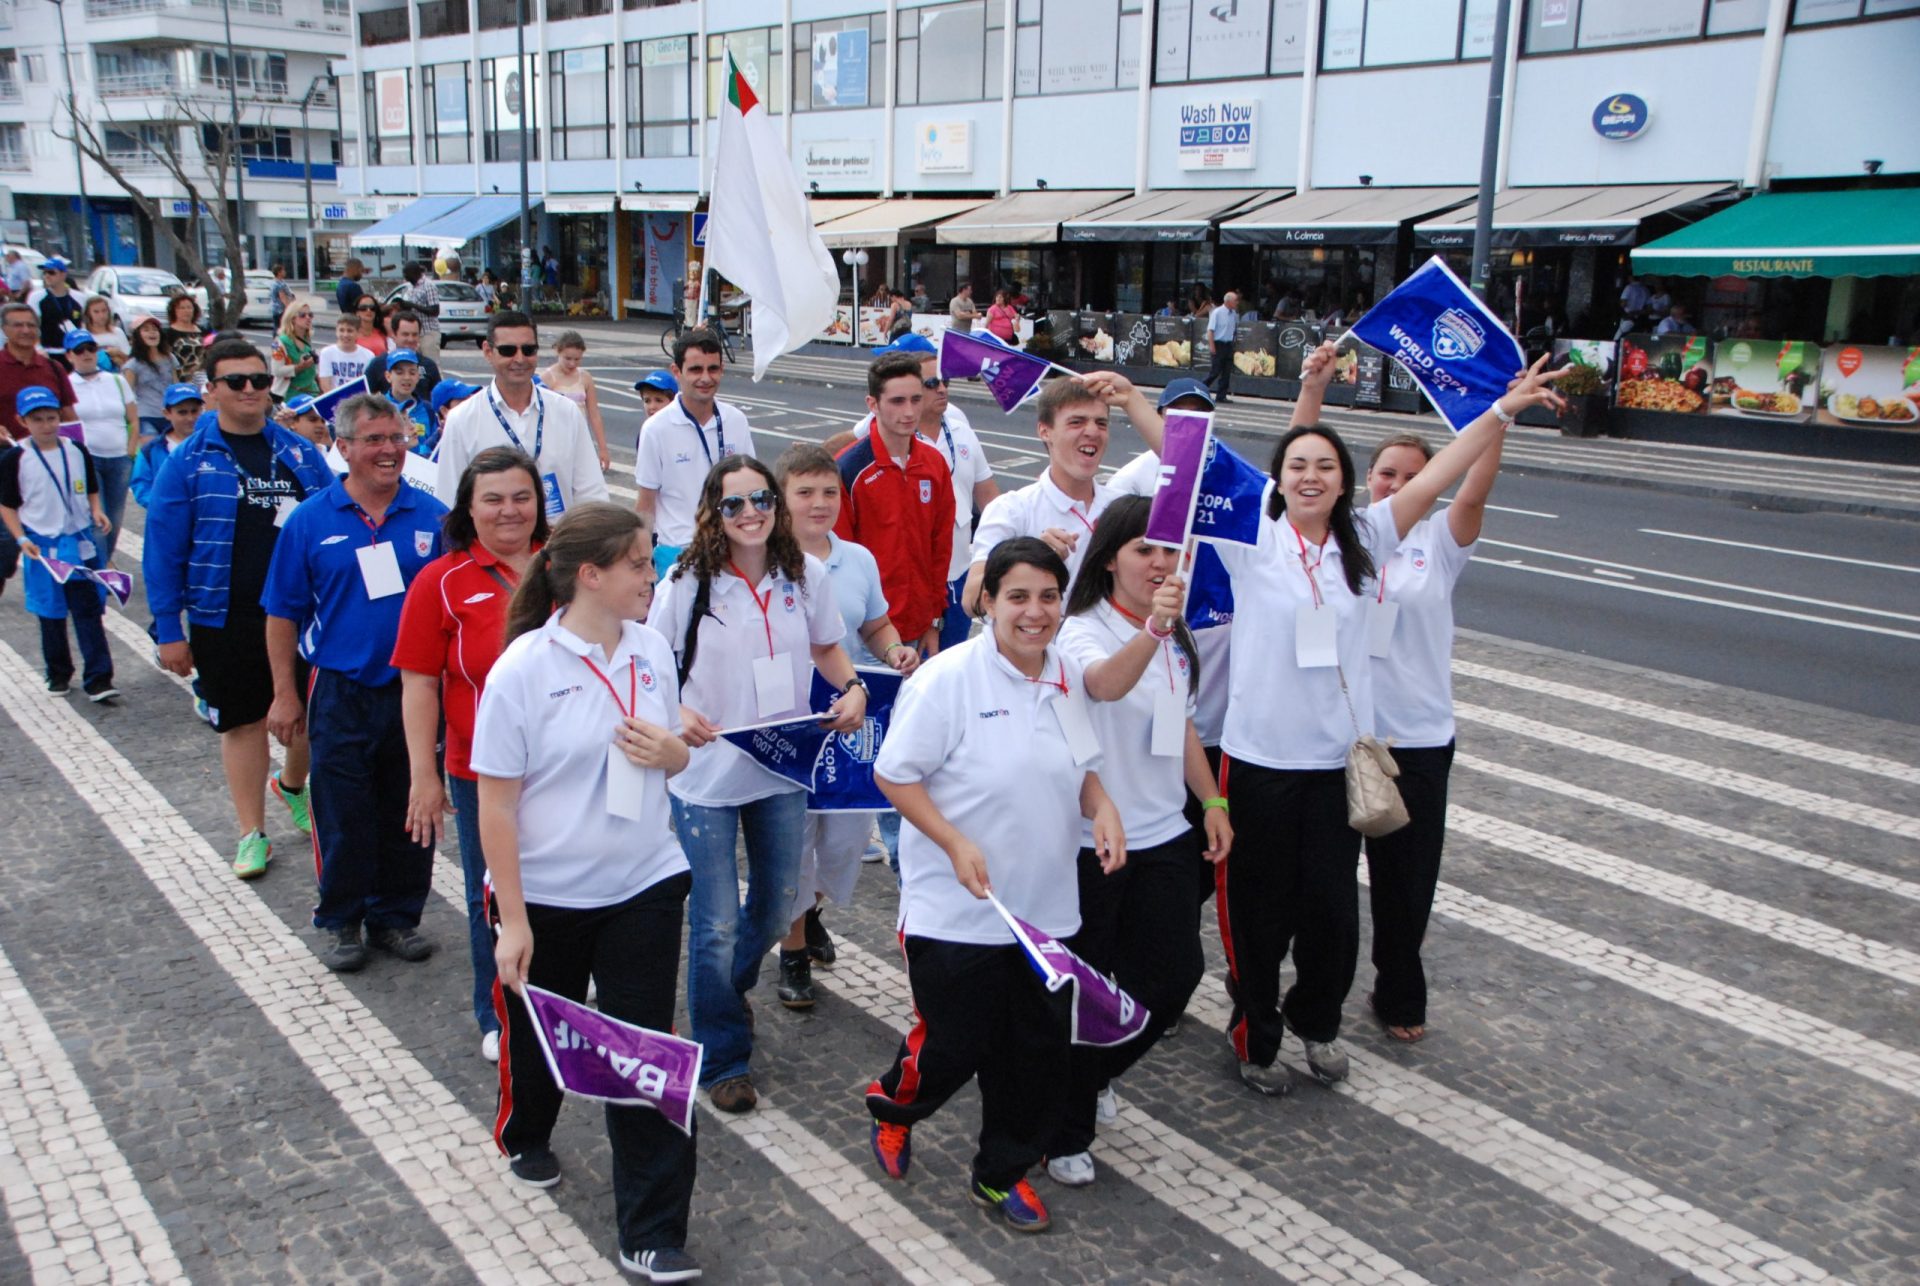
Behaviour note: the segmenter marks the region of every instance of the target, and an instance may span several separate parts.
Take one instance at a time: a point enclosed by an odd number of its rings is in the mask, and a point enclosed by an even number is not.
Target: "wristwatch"
[[[867,691],[867,686],[864,680],[857,673],[841,690],[843,695],[857,688],[865,692]]]

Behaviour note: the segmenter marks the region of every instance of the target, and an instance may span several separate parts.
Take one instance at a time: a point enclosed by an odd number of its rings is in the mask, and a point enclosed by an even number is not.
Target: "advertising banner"
[[[1192,328],[1189,319],[1181,317],[1154,317],[1152,323],[1151,364],[1158,367],[1177,368],[1183,369],[1191,366],[1193,349],[1191,334]]]
[[[1073,355],[1078,358],[1098,362],[1111,362],[1115,360],[1115,340],[1109,328],[1110,319],[1108,314],[1095,311],[1082,311],[1075,314]]]
[[[955,173],[967,174],[972,172],[971,121],[926,122],[916,134],[916,171],[921,174]]]
[[[1765,419],[1809,421],[1817,396],[1821,356],[1819,346],[1813,342],[1733,339],[1717,344],[1712,361],[1713,377],[1709,387],[1709,410],[1713,413]]]
[[[1113,360],[1119,365],[1151,365],[1153,342],[1152,318],[1144,314],[1132,313],[1117,313],[1112,316],[1113,332],[1115,336]]]
[[[1250,169],[1255,166],[1255,127],[1256,101],[1221,99],[1181,104],[1179,111],[1178,162],[1181,170],[1227,170]]]
[[[1322,332],[1317,326],[1301,321],[1292,321],[1273,325],[1273,346],[1274,368],[1271,373],[1279,378],[1296,380],[1300,378],[1306,354],[1319,344]]]
[[[1276,372],[1274,328],[1271,323],[1261,321],[1251,322],[1241,321],[1236,326],[1233,362],[1236,372],[1241,375],[1259,377],[1272,377]]]
[[[1920,426],[1920,347],[1874,347],[1836,343],[1822,351],[1819,421],[1858,426],[1908,428]]]
[[[852,343],[854,338],[854,308],[848,304],[836,304],[832,318],[828,325],[816,338],[820,341],[847,344]]]
[[[817,108],[830,107],[864,107],[868,105],[869,32],[863,30],[816,33],[813,38],[812,65],[813,106]]]
[[[1570,368],[1571,373],[1561,378],[1554,386],[1556,391],[1567,397],[1589,396],[1605,392],[1612,381],[1618,345],[1611,341],[1571,339],[1556,339],[1552,347],[1554,368]]]
[[[408,71],[404,69],[389,69],[374,73],[375,93],[378,116],[378,131],[381,138],[408,137],[411,131]]]
[[[1686,414],[1705,412],[1713,373],[1710,363],[1711,343],[1703,337],[1672,334],[1664,336],[1629,334],[1620,340],[1619,373],[1614,403],[1623,409],[1650,410]]]

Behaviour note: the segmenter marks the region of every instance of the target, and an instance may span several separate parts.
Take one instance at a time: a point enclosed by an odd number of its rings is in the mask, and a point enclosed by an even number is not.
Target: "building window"
[[[459,62],[427,66],[421,69],[422,85],[424,160],[429,164],[467,164],[472,160],[468,63]]]
[[[807,74],[795,86],[796,111],[825,110],[882,106],[885,98],[886,56],[886,15],[876,14],[799,24],[794,27],[795,50],[807,60]]]
[[[785,111],[785,77],[786,71],[781,28],[775,27],[743,30],[708,36],[707,117],[717,117],[721,105],[726,101],[725,52],[730,48],[749,84],[772,116]]]
[[[242,124],[238,129],[236,145],[239,156],[245,161],[292,161],[295,156],[291,131],[287,129]]]
[[[225,51],[201,50],[198,55],[197,65],[199,82],[203,87],[227,90],[230,80],[239,93],[262,97],[284,98],[287,94],[287,62],[284,53],[237,52],[230,63]]]
[[[362,72],[363,100],[362,120],[367,165],[409,165],[414,159],[411,120],[411,96],[410,77],[406,68]]]
[[[554,160],[610,159],[611,155],[610,71],[612,46],[597,46],[549,53],[549,116]]]
[[[28,53],[21,56],[21,63],[25,82],[34,84],[45,83],[47,78],[45,55]]]
[[[31,164],[27,149],[24,126],[17,124],[0,125],[0,170],[21,171],[29,169]]]
[[[108,159],[121,166],[145,165],[167,154],[173,139],[173,125],[146,123],[136,125],[128,123],[114,126],[102,126],[101,139]]]
[[[1705,31],[1707,0],[1533,0],[1528,4],[1523,49],[1528,54],[1547,53],[1699,39]],[[1722,17],[1722,27],[1735,25],[1740,6],[1734,5]]]
[[[1116,5],[1109,0],[1017,0],[1015,28],[1015,95],[1026,96],[1111,90],[1138,86],[1141,0],[1122,0]],[[1233,3],[1218,6],[1233,12]],[[1258,6],[1268,0],[1251,0]]]
[[[1480,60],[1490,58],[1495,0],[1328,0],[1322,20],[1321,69],[1336,70]]]
[[[901,11],[896,97],[900,105],[932,104],[1001,98],[1003,85],[1006,0],[968,0]]]
[[[607,15],[612,12],[612,0],[546,0],[546,16],[548,23],[578,18]]]
[[[626,121],[626,155],[630,157],[685,157],[693,155],[693,37],[682,36],[627,42],[624,53],[629,108],[637,107],[638,119]]]
[[[469,9],[467,0],[424,0],[417,6],[419,35],[422,40],[469,33]]]
[[[484,159],[489,162],[516,161],[520,159],[522,115],[525,111],[527,160],[539,160],[540,146],[536,55],[528,54],[524,68],[517,66],[514,57],[495,58],[482,61],[481,105],[483,111]]]

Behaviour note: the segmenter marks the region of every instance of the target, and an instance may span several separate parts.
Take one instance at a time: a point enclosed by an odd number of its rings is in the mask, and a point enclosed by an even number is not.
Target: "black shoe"
[[[111,701],[122,696],[109,677],[86,682],[83,690],[91,702],[100,703]]]
[[[330,970],[340,973],[357,972],[365,967],[370,958],[368,950],[362,942],[361,931],[357,924],[334,930],[331,943],[321,953],[321,961]]]
[[[813,1007],[815,999],[811,978],[809,952],[805,949],[794,951],[782,949],[780,953],[777,995],[783,1006],[791,1010],[805,1010]]]
[[[435,945],[412,928],[381,927],[373,929],[370,934],[370,945],[376,949],[387,952],[405,961],[420,962],[429,958],[435,950]]]
[[[532,1148],[509,1159],[512,1180],[524,1186],[541,1189],[551,1188],[559,1183],[561,1176],[561,1169],[558,1161],[551,1149],[543,1146]]]
[[[46,683],[46,691],[50,696],[59,697],[68,695],[71,690],[71,678],[58,680],[49,678]]]
[[[825,967],[831,967],[835,962],[837,955],[834,943],[821,921],[819,907],[815,906],[807,911],[803,919],[806,949],[806,953],[813,962]]]

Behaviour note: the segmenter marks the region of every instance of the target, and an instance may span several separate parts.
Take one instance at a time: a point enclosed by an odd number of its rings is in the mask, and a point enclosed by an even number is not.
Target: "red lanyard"
[[[744,582],[763,618],[770,659],[775,655],[770,622],[770,605],[773,592],[771,586],[763,596],[759,593],[741,570],[730,560],[729,569]]]
[[[1325,546],[1324,541],[1317,549],[1317,556],[1310,565],[1307,560],[1307,545],[1302,535],[1289,523],[1289,528],[1296,534],[1300,564],[1308,580],[1316,609],[1324,604],[1317,578],[1317,573],[1324,558]]]
[[[1171,654],[1171,639],[1160,640],[1160,645],[1166,667],[1170,690],[1177,691]],[[1115,611],[1142,631],[1146,629],[1146,619],[1136,615],[1124,607],[1114,598],[1109,598],[1109,602]]]
[[[623,707],[619,701],[617,693],[610,680],[591,659],[583,656],[582,661],[595,675],[607,689],[623,717],[632,718],[637,710],[637,668],[634,659],[630,658],[629,665],[629,700]]]
[[[1067,511],[1079,520],[1090,534],[1093,530],[1093,525],[1088,518],[1070,504]]]
[[[1062,693],[1063,697],[1070,696],[1069,686],[1065,679],[1065,673],[1064,660],[1060,667],[1060,678],[1056,680],[1048,680],[1043,677],[1028,677],[1026,681],[1033,684],[1038,684],[1057,689]]]
[[[1387,580],[1388,564],[1383,564],[1379,570],[1378,583],[1377,603],[1383,604]]]
[[[362,510],[356,506],[354,512],[373,534],[372,545],[380,544],[379,537],[383,523],[377,524]]]

